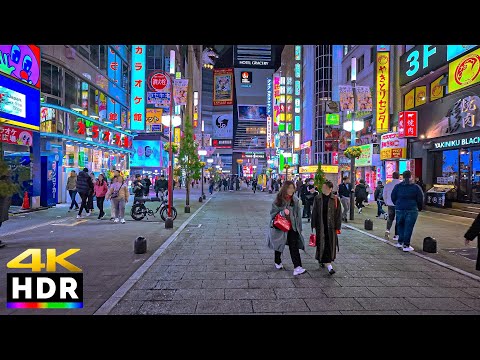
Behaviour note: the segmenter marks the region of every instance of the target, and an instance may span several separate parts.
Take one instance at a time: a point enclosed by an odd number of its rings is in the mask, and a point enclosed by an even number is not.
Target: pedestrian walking
[[[298,198],[301,198],[301,194],[303,186],[303,184],[300,178],[297,178],[297,180],[295,184],[296,186],[296,194]]]
[[[257,179],[253,179],[252,184],[252,189],[254,193],[256,193],[257,187]]]
[[[95,198],[94,188],[92,188],[89,193],[87,201],[88,208],[91,214],[95,213],[94,212],[94,196]],[[96,182],[95,174],[93,172],[89,174],[93,184],[97,183]]]
[[[336,253],[338,248],[338,235],[341,231],[342,215],[341,205],[337,196],[332,193],[333,187],[333,183],[327,180],[322,186],[322,194],[315,197],[312,214],[312,220],[311,224],[312,230],[316,237],[316,251],[315,258],[319,263],[322,268],[326,265],[330,275],[334,275],[335,271],[332,265],[336,257]]]
[[[136,202],[138,197],[139,199],[138,200],[143,200],[143,198],[145,194],[145,186],[146,188],[145,180],[141,178],[141,174],[136,174],[135,179],[132,184],[132,191],[134,194],[134,203]]]
[[[369,184],[364,182],[366,187],[367,196],[365,200],[364,201],[365,204],[363,205],[368,206],[369,204],[369,198],[372,192],[372,191]]]
[[[84,168],[83,171],[79,172],[77,179],[77,190],[81,198],[81,204],[77,215],[77,219],[82,218],[82,212],[85,208],[86,216],[90,216],[90,210],[87,203],[88,201],[88,197],[90,193],[94,189],[94,185],[91,178],[88,173],[88,168]]]
[[[305,250],[304,241],[302,233],[302,228],[301,209],[299,199],[295,195],[295,184],[291,181],[286,181],[277,195],[270,212],[270,226],[267,233],[267,241],[268,247],[274,251],[274,264],[276,269],[280,269],[284,268],[281,259],[282,254],[286,245],[288,245],[294,268],[293,275],[298,276],[306,271],[302,266],[299,249]],[[290,221],[291,227],[287,232],[281,230],[274,227],[274,220],[278,214]]]
[[[158,197],[159,192],[163,192],[168,189],[168,181],[166,180],[164,175],[162,174],[159,179],[158,178],[155,182],[154,188],[156,195],[157,199]]]
[[[477,238],[477,243],[478,251],[476,265],[476,270],[480,271],[480,241],[479,237],[480,233],[480,213],[479,213],[467,232],[466,232],[464,236],[465,238],[465,245],[468,246],[470,242]]]
[[[349,178],[345,176],[342,180],[342,184],[340,184],[339,189],[339,194],[340,200],[342,204],[343,210],[342,216],[342,220],[346,223],[349,221],[347,220],[348,216],[350,207],[350,196],[353,191],[353,189]]]
[[[104,175],[100,174],[94,186],[94,191],[97,201],[97,206],[99,210],[98,220],[100,220],[105,216],[104,207],[104,202],[106,194],[108,190],[108,187],[107,182]]]
[[[240,189],[240,181],[238,175],[235,179],[236,189],[236,191],[239,191]]]
[[[152,183],[148,175],[145,175],[143,180],[144,182],[144,195],[148,197],[149,196],[150,188],[152,184]]]
[[[223,190],[226,191],[227,191],[228,187],[228,183],[227,179],[223,178],[222,182],[223,184]]]
[[[375,217],[379,218],[380,216],[384,216],[385,220],[388,218],[388,214],[383,210],[384,199],[383,198],[383,191],[384,187],[382,181],[378,180],[377,185],[374,195],[374,198],[377,203],[377,216]]]
[[[75,205],[75,210],[79,210],[79,206],[76,200],[77,188],[76,189],[77,183],[77,176],[76,171],[72,170],[69,177],[68,178],[66,188],[67,192],[68,191],[71,198],[71,204],[68,211],[69,213],[73,208]]]
[[[114,220],[115,223],[121,222],[123,225],[125,222],[124,216],[125,212],[125,206],[128,202],[129,197],[129,193],[127,184],[121,175],[117,177],[116,182],[111,185],[106,195],[106,199],[111,199],[113,207],[115,208],[115,212],[116,216]]]
[[[364,202],[367,201],[368,195],[367,190],[365,184],[365,180],[361,179],[359,184],[355,187],[355,196],[356,206],[358,209],[358,214],[362,213],[362,210],[364,206],[365,208]]]
[[[113,202],[110,203],[111,216],[110,220],[112,221],[114,220],[116,216],[115,212],[115,208],[113,204]],[[111,187],[115,182],[116,184],[119,175],[114,175],[114,176],[111,181],[110,186]]]
[[[209,191],[210,195],[212,195],[214,190],[215,182],[213,178],[212,177],[209,181]]]
[[[268,190],[269,194],[273,193],[272,192],[271,184],[272,180],[273,179],[269,178],[266,183],[266,186]],[[299,197],[298,195],[297,197]]]
[[[311,216],[311,209],[313,205],[315,197],[318,195],[318,191],[314,185],[314,179],[310,178],[309,180],[308,178],[308,183],[306,184],[304,196],[305,200],[304,207],[305,212],[305,216],[308,220],[308,222],[310,222]]]
[[[422,210],[423,206],[423,190],[416,184],[411,182],[411,172],[407,170],[403,172],[403,181],[395,186],[392,192],[391,197],[396,209],[396,215],[397,227],[399,238],[396,247],[401,248],[406,252],[413,251],[414,249],[410,244],[413,231],[418,216],[418,212]]]
[[[388,217],[386,227],[385,236],[388,240],[390,236],[390,232],[394,219],[395,221],[395,216],[396,212],[395,209],[395,205],[392,200],[391,197],[392,192],[395,186],[401,182],[399,178],[399,172],[393,172],[392,177],[392,181],[388,183],[384,186],[383,193],[383,197],[384,201],[388,208]],[[398,231],[397,226],[398,222],[396,220],[395,224],[393,241],[398,241],[399,236],[398,235]]]

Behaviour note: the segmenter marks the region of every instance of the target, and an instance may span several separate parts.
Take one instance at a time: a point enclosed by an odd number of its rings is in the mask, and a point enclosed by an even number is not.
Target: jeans
[[[115,210],[115,218],[123,219],[124,218],[125,208],[125,199],[121,198],[122,199],[115,198],[111,200],[112,202],[113,207]]]
[[[414,210],[396,210],[396,215],[397,227],[399,238],[398,242],[405,246],[409,246],[414,227],[418,216],[418,210],[416,209]]]
[[[298,246],[298,239],[299,235],[297,231],[289,230],[287,236],[287,242],[294,267],[302,266],[300,254]],[[278,251],[275,251],[275,263],[280,265],[281,261],[281,257],[282,253]]]
[[[79,208],[79,206],[77,202],[76,201],[76,197],[77,191],[75,190],[69,190],[69,194],[71,198],[71,200],[70,211],[75,205],[75,208]]]
[[[389,232],[391,228],[394,220],[395,218],[395,206],[388,206],[388,213],[387,226],[386,228]],[[397,228],[398,222],[396,222],[395,225],[395,235],[398,235],[398,231]]]
[[[382,207],[383,203],[383,201],[379,200],[377,200],[377,215],[379,216],[383,214],[385,214],[385,212]]]
[[[98,218],[100,218],[105,214],[104,211],[104,204],[105,196],[101,197],[97,197],[97,206],[100,212]]]
[[[79,193],[80,196],[82,201],[81,200],[81,205],[79,210],[78,215],[81,215],[83,210],[84,208],[87,214],[88,212],[89,214],[90,210],[87,205],[88,197],[88,193]]]
[[[215,185],[210,185],[209,188],[209,193],[212,194],[213,194],[214,186]]]
[[[342,217],[343,219],[347,219],[349,214],[350,206],[350,198],[348,197],[342,196],[341,198],[341,202],[343,206],[343,212]]]

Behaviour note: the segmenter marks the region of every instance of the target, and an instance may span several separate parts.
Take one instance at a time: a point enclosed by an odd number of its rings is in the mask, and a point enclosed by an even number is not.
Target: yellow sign
[[[181,131],[180,127],[178,127],[174,129],[174,142],[179,144],[180,143],[181,135]]]
[[[413,89],[406,94],[405,93],[404,100],[404,109],[407,110],[411,109],[415,107],[415,89]]]
[[[449,63],[448,88],[449,93],[462,89],[466,87],[480,82],[480,49],[478,49],[456,60]]]
[[[377,52],[376,71],[376,89],[377,93],[376,104],[376,129],[377,133],[384,133],[388,132],[389,126],[389,82],[390,60],[389,52]]]
[[[163,109],[160,108],[156,109],[148,109],[147,107],[146,112],[146,124],[149,125],[156,124],[160,124],[162,123],[162,119]]]
[[[440,85],[440,81],[442,81],[445,77],[445,75],[442,75],[430,84],[430,101],[433,101],[442,98],[444,95],[444,86]]]
[[[426,103],[426,86],[420,86],[415,88],[415,107],[422,105]]]
[[[304,173],[315,173],[317,170],[318,166],[316,165],[312,165],[308,166],[303,166],[299,168],[299,173],[303,174]],[[321,168],[325,173],[329,173],[336,174],[338,173],[338,166],[334,165],[322,165]]]

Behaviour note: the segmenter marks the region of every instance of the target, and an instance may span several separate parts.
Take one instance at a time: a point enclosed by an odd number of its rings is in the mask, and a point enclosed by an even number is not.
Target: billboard
[[[445,77],[445,75],[442,75],[439,77],[430,84],[430,101],[434,101],[439,99],[443,97],[444,95],[444,88],[446,88],[442,85],[440,85],[440,83]]]
[[[7,77],[0,74],[0,119],[7,124],[15,125],[34,130],[39,130],[40,122],[40,91],[37,89]]]
[[[400,87],[439,68],[447,62],[447,45],[417,45],[400,57]]]
[[[389,92],[390,56],[389,52],[377,52],[376,71],[376,89],[377,93],[376,104],[376,127],[377,133],[384,133],[388,131],[389,125],[389,114],[390,110],[389,103]]]
[[[381,136],[381,141],[380,160],[403,159],[407,158],[406,157],[407,143],[407,139],[403,138],[399,138],[399,133],[388,133]]]
[[[214,69],[214,85],[213,104],[214,106],[227,105],[233,105],[233,68],[227,68],[225,69]]]
[[[373,108],[372,103],[372,99],[370,87],[366,86],[356,86],[357,106],[357,110],[362,111],[372,111]]]
[[[133,140],[133,147],[134,153],[130,157],[130,167],[160,167],[161,163],[162,153],[162,143],[158,140]]]
[[[355,160],[355,166],[357,167],[361,167],[372,166],[373,164],[373,144],[365,144],[367,145],[363,145],[359,146],[362,152],[359,158]]]
[[[212,116],[213,131],[212,138],[215,139],[233,139],[233,114],[230,112],[226,113],[214,113]]]
[[[177,105],[186,105],[187,103],[188,80],[189,79],[176,79],[174,80],[173,81],[173,90],[174,104]]]
[[[354,111],[354,104],[353,91],[352,86],[346,85],[340,85],[339,87],[340,99],[340,110],[343,111]]]
[[[40,48],[34,45],[0,45],[0,62],[3,66],[0,66],[0,71],[30,85],[34,86],[40,90],[40,82],[41,78],[40,67],[41,62],[40,57]]]
[[[132,45],[132,58],[131,81],[131,107],[130,111],[131,115],[130,126],[130,130],[145,130],[145,91],[146,57],[146,45]]]
[[[241,120],[266,120],[267,116],[267,108],[266,106],[256,105],[239,105],[238,108],[238,119]]]
[[[473,51],[468,54],[461,57],[460,58],[449,63],[448,88],[449,93],[451,93],[480,82],[480,49],[476,49],[478,50]]]

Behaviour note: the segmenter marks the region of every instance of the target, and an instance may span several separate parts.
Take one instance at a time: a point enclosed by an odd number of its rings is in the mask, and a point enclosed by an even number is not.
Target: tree
[[[314,178],[314,184],[321,192],[321,188],[324,183],[325,183],[326,179],[325,174],[321,167],[322,164],[319,162],[317,166],[317,169]]]
[[[202,165],[197,152],[198,144],[194,142],[193,133],[193,127],[188,116],[186,117],[184,129],[184,135],[181,139],[180,144],[180,150],[178,156],[178,165],[185,175],[186,185],[186,201],[185,212],[189,213],[190,211],[189,199],[190,193],[190,183],[191,179],[199,179],[201,173]]]

